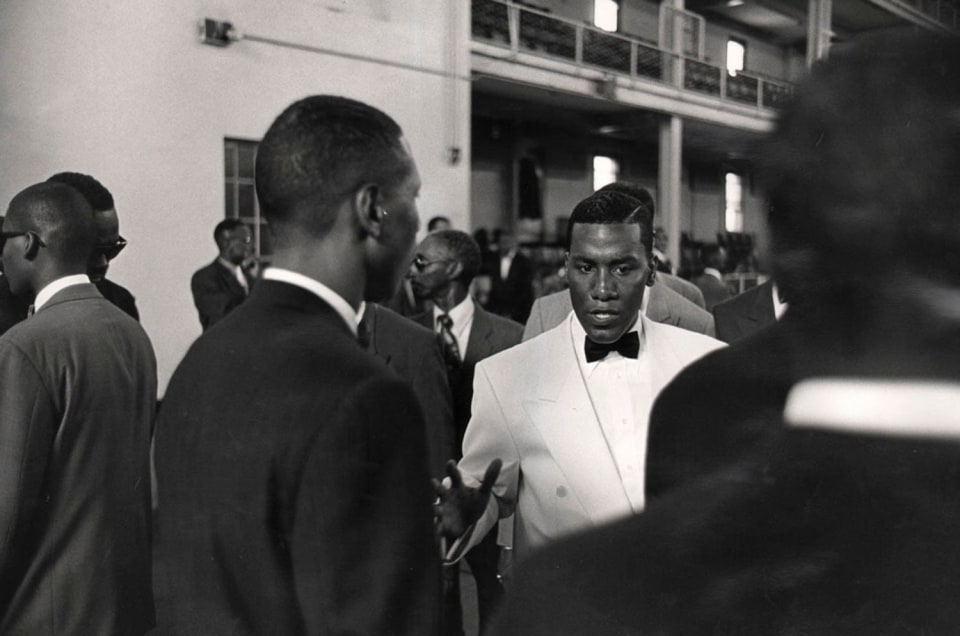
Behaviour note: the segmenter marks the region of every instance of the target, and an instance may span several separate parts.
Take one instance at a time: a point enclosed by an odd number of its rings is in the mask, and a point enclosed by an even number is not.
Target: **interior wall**
[[[315,93],[343,94],[382,108],[403,126],[424,181],[419,202],[422,221],[437,213],[451,216],[456,224],[467,224],[469,197],[469,9],[463,3],[440,0],[364,0],[325,4],[292,0],[184,0],[171,4],[146,0],[57,2],[53,0],[6,0],[0,4],[0,139],[4,139],[4,159],[0,177],[0,201],[7,202],[21,189],[63,169],[90,173],[107,185],[116,199],[122,233],[131,243],[113,265],[109,276],[132,291],[158,357],[161,392],[185,350],[201,331],[189,290],[190,274],[216,257],[210,231],[224,215],[223,137],[259,139],[275,116],[294,100]],[[221,49],[199,43],[196,24],[204,16],[232,21],[238,31],[341,53],[320,53],[245,40]],[[380,58],[412,68],[347,58],[343,53]],[[450,145],[459,145],[464,160],[453,166],[447,158]],[[369,43],[390,42],[388,53]]]

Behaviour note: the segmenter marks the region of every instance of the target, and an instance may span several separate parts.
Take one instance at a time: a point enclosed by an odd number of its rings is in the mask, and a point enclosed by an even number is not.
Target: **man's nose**
[[[598,269],[592,292],[594,297],[599,300],[608,300],[618,297],[618,288],[610,273],[604,269]]]

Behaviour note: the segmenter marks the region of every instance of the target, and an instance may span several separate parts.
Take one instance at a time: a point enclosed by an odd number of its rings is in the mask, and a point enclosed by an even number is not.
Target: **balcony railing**
[[[566,61],[581,66],[630,77],[656,81],[731,102],[759,108],[778,108],[792,93],[793,85],[742,72],[732,77],[724,69],[693,58],[680,56],[649,43],[622,34],[612,33],[505,0],[472,0],[472,39],[501,46],[516,52],[532,53]],[[683,62],[678,69],[674,62],[678,59]]]

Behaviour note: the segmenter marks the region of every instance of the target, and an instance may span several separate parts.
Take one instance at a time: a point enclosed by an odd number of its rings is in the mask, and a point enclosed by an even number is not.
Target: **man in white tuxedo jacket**
[[[643,510],[647,423],[651,405],[660,389],[686,365],[723,344],[709,337],[646,319],[640,313],[645,289],[651,283],[652,213],[620,192],[598,192],[578,204],[569,218],[567,265],[573,311],[563,322],[542,335],[480,362],[476,368],[472,417],[465,433],[462,461],[449,469],[449,480],[438,486],[439,509],[444,537],[453,542],[446,556],[454,561],[482,539],[498,519],[515,512],[514,546],[517,558],[556,538],[628,516]]]

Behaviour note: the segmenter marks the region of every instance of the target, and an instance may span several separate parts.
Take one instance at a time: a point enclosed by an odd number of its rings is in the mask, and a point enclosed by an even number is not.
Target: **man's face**
[[[226,232],[225,237],[225,246],[222,254],[224,258],[235,265],[239,265],[252,254],[253,247],[252,242],[252,236],[248,227],[244,226]]]
[[[7,279],[11,292],[15,295],[22,295],[29,292],[28,267],[29,262],[24,257],[22,242],[25,238],[20,236],[4,239],[0,238],[0,264],[2,264],[3,274]],[[12,221],[9,214],[0,225],[3,232],[19,232],[23,230],[15,217]]]
[[[417,299],[435,299],[443,290],[449,281],[449,272],[452,261],[446,245],[429,234],[417,248],[413,261],[408,270],[407,277],[411,282],[411,287]]]
[[[109,260],[101,246],[114,246],[120,238],[118,216],[116,210],[112,208],[104,211],[94,211],[94,217],[96,236],[96,243],[97,247],[91,255],[87,267],[87,273],[92,282],[98,282],[104,278],[109,268]]]
[[[641,232],[639,224],[588,224],[576,223],[571,230],[571,243],[566,262],[567,276],[574,312],[590,339],[599,343],[611,343],[616,341],[634,325],[640,311],[649,271],[649,256],[641,242]]]
[[[392,296],[396,291],[413,255],[416,235],[419,228],[419,218],[416,202],[421,185],[420,177],[415,163],[409,152],[406,141],[401,139],[402,146],[407,149],[409,168],[406,176],[395,186],[383,189],[379,205],[386,214],[382,216],[382,233],[378,240],[378,248],[370,260],[370,268],[365,295],[366,300],[374,301],[383,300]]]

